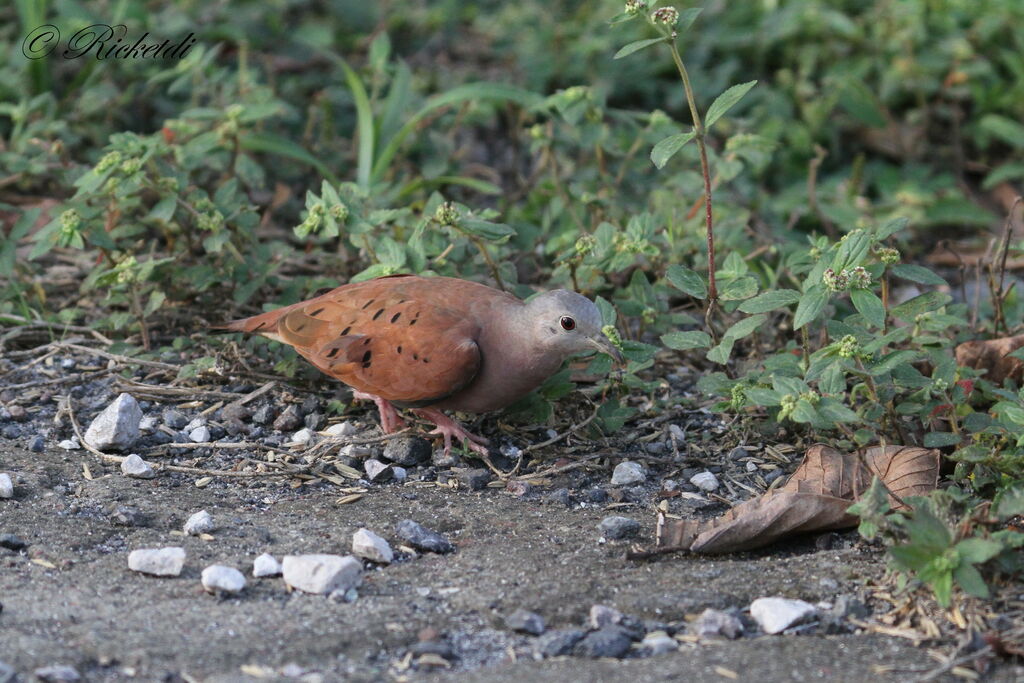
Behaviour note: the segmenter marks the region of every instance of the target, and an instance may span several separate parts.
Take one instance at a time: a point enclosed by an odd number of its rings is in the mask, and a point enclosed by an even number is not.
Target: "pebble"
[[[398,466],[392,466],[392,477],[395,482],[400,483],[404,482],[408,476],[408,472],[406,468]]]
[[[22,436],[22,429],[18,425],[10,424],[5,426],[0,432],[4,438],[13,440]]]
[[[506,627],[514,631],[536,636],[541,635],[545,630],[545,621],[542,616],[534,612],[523,609],[517,609],[505,618],[505,623]]]
[[[61,369],[66,370],[74,370],[77,366],[77,362],[74,358],[66,357],[61,360],[60,365]]]
[[[0,534],[0,547],[16,552],[22,550],[28,546],[27,542],[15,534],[6,533],[4,534]]]
[[[758,464],[752,461],[748,461],[745,466],[745,468],[748,473],[752,473],[758,471]]]
[[[352,537],[352,553],[357,556],[381,564],[390,564],[394,556],[391,548],[387,541],[375,533],[365,528],[359,528]]]
[[[529,495],[533,490],[533,486],[528,482],[519,480],[509,479],[504,490],[513,495],[519,497],[523,497]]]
[[[611,481],[612,485],[622,486],[642,483],[646,481],[646,474],[642,465],[639,463],[631,461],[625,461],[618,464],[614,469]]]
[[[235,568],[217,564],[206,567],[201,574],[201,584],[207,592],[213,593],[236,594],[242,591],[246,585],[246,580],[243,574]]]
[[[182,413],[173,409],[168,409],[162,412],[162,418],[165,425],[171,429],[178,431],[183,430],[189,422],[188,418]]]
[[[570,491],[566,488],[560,488],[548,493],[547,498],[552,502],[561,504],[567,507],[572,504]]]
[[[265,405],[258,409],[252,414],[251,421],[256,424],[261,425],[265,425],[272,422],[275,417],[275,409],[270,405]]]
[[[207,420],[205,416],[200,415],[193,419],[184,427],[184,431],[190,432],[201,427],[208,426]]]
[[[303,420],[298,408],[295,404],[291,404],[273,421],[273,428],[278,431],[287,432],[291,432],[296,430],[303,425]]]
[[[151,479],[156,477],[156,473],[150,464],[142,459],[138,454],[130,454],[121,462],[120,467],[122,474],[127,477],[143,479]]]
[[[350,436],[359,432],[358,427],[350,421],[342,421],[344,422],[334,424],[327,427],[324,433],[331,436]]]
[[[325,426],[327,419],[325,416],[318,412],[314,412],[305,416],[304,423],[307,428],[315,432]]]
[[[156,576],[179,576],[184,566],[186,555],[184,548],[178,547],[166,547],[164,548],[141,549],[132,551],[128,558],[128,565],[131,570]]]
[[[131,447],[139,436],[139,425],[142,418],[142,412],[135,398],[126,393],[122,393],[101,412],[91,423],[84,436],[85,443],[101,451],[110,449],[123,450]]]
[[[453,552],[456,548],[452,543],[438,533],[428,529],[413,520],[406,519],[396,524],[396,534],[411,545],[415,549],[442,554]]]
[[[591,629],[601,629],[612,625],[619,624],[623,618],[623,614],[617,610],[608,606],[598,604],[591,607],[588,617],[587,626]]]
[[[184,524],[183,530],[186,535],[198,536],[212,532],[216,528],[215,523],[211,515],[205,509],[192,514]]]
[[[157,428],[158,422],[157,418],[153,416],[146,416],[142,418],[139,424],[140,431],[145,432],[152,432]]]
[[[344,592],[361,584],[362,565],[355,557],[321,554],[308,554],[306,555],[290,555],[283,557],[282,572],[285,582],[293,588],[312,594],[326,594],[338,591]]]
[[[275,557],[268,553],[264,553],[255,558],[253,565],[253,577],[260,578],[278,576],[282,574],[282,565]]]
[[[598,527],[604,537],[610,539],[622,539],[636,536],[640,530],[640,523],[636,520],[627,517],[619,516],[608,516],[601,521]]]
[[[111,522],[116,525],[131,527],[139,525],[142,520],[139,511],[129,506],[123,505],[118,505],[109,512],[109,518]]]
[[[81,677],[78,671],[73,667],[65,665],[54,665],[36,669],[32,672],[34,676],[44,683],[67,683],[79,681]]]
[[[779,597],[768,597],[755,599],[750,606],[750,613],[752,617],[766,634],[777,634],[794,625],[806,620],[816,614],[817,610],[814,605],[801,600],[790,599]]]
[[[362,444],[348,444],[339,448],[338,455],[339,457],[359,460],[373,453],[373,451],[369,446]]]
[[[76,436],[74,436],[69,439],[63,440],[58,443],[58,447],[64,450],[78,450],[82,448]]]
[[[488,470],[483,468],[474,468],[472,469],[462,468],[457,469],[457,479],[461,485],[472,491],[478,491],[486,488],[488,483],[493,479],[492,473]]]
[[[0,498],[9,499],[14,497],[14,489],[13,482],[9,474],[5,473],[0,473]]]
[[[44,438],[40,435],[35,435],[30,441],[28,447],[30,451],[38,453],[45,451],[45,442]]]
[[[767,473],[764,477],[765,482],[769,485],[777,479],[781,477],[785,474],[784,470],[782,468],[778,468]]]
[[[656,455],[664,452],[667,447],[665,442],[654,441],[646,444],[645,449],[648,453]]]
[[[314,431],[308,427],[306,427],[292,434],[291,441],[302,444],[307,444],[314,438]]]
[[[27,416],[27,412],[24,407],[16,404],[12,404],[7,409],[10,420],[19,421],[19,422],[25,420]]]
[[[15,670],[4,662],[0,660],[0,683],[15,683],[17,674]]]
[[[427,462],[431,457],[431,444],[424,439],[416,437],[393,439],[387,442],[384,448],[383,457],[390,461],[403,466],[415,466]]]
[[[574,648],[574,655],[595,658],[607,657],[620,658],[630,650],[631,640],[625,630],[617,626],[610,626],[588,633]]]
[[[724,611],[706,608],[690,626],[691,632],[697,636],[704,637],[723,636],[730,639],[735,639],[743,633],[744,628],[741,620],[734,615]]]
[[[677,650],[680,643],[663,631],[656,631],[646,635],[640,643],[647,649],[651,655],[658,655]]]
[[[221,416],[222,420],[237,420],[243,422],[249,419],[252,415],[251,409],[244,405],[235,403],[231,403],[221,409]]]
[[[377,483],[389,480],[393,474],[391,466],[373,458],[369,458],[362,464],[369,480],[369,481]]]
[[[712,472],[704,471],[696,474],[689,478],[690,483],[697,487],[699,489],[706,492],[713,492],[719,488],[719,482],[716,476]]]
[[[188,431],[188,439],[194,443],[205,443],[210,441],[211,437],[210,429],[206,425],[202,425],[191,429],[193,430]]]
[[[452,452],[445,453],[443,449],[439,449],[433,452],[431,457],[433,465],[440,468],[451,467],[459,465],[460,459],[456,453]]]
[[[584,638],[586,632],[580,629],[572,628],[566,628],[549,631],[539,637],[534,645],[534,652],[541,657],[551,657],[562,656],[570,654],[575,646]]]
[[[672,423],[674,424],[669,424],[668,428],[672,436],[679,442],[683,442],[686,438],[684,431],[679,425]]]

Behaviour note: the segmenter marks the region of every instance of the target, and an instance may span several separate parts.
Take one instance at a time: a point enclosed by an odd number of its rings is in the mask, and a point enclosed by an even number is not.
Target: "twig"
[[[176,373],[180,370],[180,366],[166,363],[135,358],[107,352],[102,350],[70,343],[63,343],[59,342],[53,344],[54,348],[61,348],[74,350],[100,356],[119,363],[132,364],[172,371]]]
[[[540,471],[518,477],[517,480],[522,481],[527,481],[533,479],[542,479],[551,476],[580,468],[594,460],[608,456],[605,454],[594,454],[584,458],[563,466],[554,466],[545,470]]]
[[[542,442],[528,446],[522,450],[524,454],[553,444],[562,439],[578,431],[595,419],[601,407],[596,405],[595,409],[590,416],[581,422],[571,427],[566,431]]]
[[[0,321],[6,320],[18,323],[25,327],[36,328],[44,328],[83,333],[91,334],[104,344],[111,346],[114,342],[91,327],[71,325],[40,320],[35,320],[12,314],[6,313],[0,313]]]
[[[625,559],[638,561],[649,560],[659,556],[678,553],[689,553],[690,549],[685,546],[669,546],[651,549],[646,549],[639,546],[633,546],[625,553]]]
[[[7,390],[17,390],[48,385],[68,383],[78,383],[102,375],[110,373],[112,370],[105,369],[86,373],[80,373],[68,376],[44,380],[39,380],[17,384],[7,385],[3,388]]]

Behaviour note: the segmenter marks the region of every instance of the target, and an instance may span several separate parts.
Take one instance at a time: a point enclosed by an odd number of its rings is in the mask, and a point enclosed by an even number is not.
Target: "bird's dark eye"
[[[560,321],[560,324],[563,329],[567,331],[571,331],[575,329],[576,325],[576,321],[571,317],[567,316],[563,316]]]

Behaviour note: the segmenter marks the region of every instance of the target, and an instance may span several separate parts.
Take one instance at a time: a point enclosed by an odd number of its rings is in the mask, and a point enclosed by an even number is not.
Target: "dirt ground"
[[[778,595],[818,602],[859,591],[865,579],[880,573],[880,559],[844,536],[822,551],[810,540],[760,553],[720,558],[673,557],[647,563],[624,560],[624,541],[601,543],[597,525],[607,512],[601,505],[559,505],[542,498],[524,499],[494,488],[476,492],[393,484],[376,487],[355,504],[337,505],[338,491],[322,484],[295,488],[272,481],[217,481],[198,489],[188,475],[164,474],[153,480],[128,479],[113,466],[99,465],[81,452],[31,452],[4,444],[2,466],[17,482],[15,499],[0,502],[0,533],[16,534],[29,545],[19,553],[0,549],[0,659],[30,681],[36,668],[60,664],[75,666],[85,680],[224,681],[275,680],[383,680],[404,679],[648,681],[910,680],[937,666],[924,649],[904,639],[861,634],[765,636],[686,642],[674,653],[620,660],[567,657],[535,661],[531,636],[511,633],[503,618],[518,607],[537,611],[552,629],[583,624],[592,605],[605,604],[639,619],[678,625],[706,608],[744,608],[756,597]],[[352,532],[364,525],[395,543],[394,524],[408,517],[444,534],[459,547],[454,554],[407,556],[388,567],[368,570],[354,603],[287,591],[280,578],[251,579],[252,560],[261,553],[348,553]],[[182,545],[188,554],[185,571],[178,578],[155,578],[128,571],[126,557],[133,548]],[[238,597],[220,598],[203,592],[198,573],[212,562],[237,567],[250,576],[247,588]],[[427,628],[453,648],[449,669],[411,668],[405,654]],[[192,512],[206,508],[220,526],[209,540],[172,534]],[[1004,665],[987,680],[1020,680],[1024,669]],[[135,523],[127,527],[109,512],[120,505],[135,508]],[[641,539],[653,536],[653,516],[643,511]],[[93,480],[83,477],[83,462],[88,462]]]

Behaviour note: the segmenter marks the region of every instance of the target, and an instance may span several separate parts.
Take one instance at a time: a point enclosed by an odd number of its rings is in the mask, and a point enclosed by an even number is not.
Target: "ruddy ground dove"
[[[592,301],[574,292],[559,289],[541,294],[527,302],[485,285],[455,278],[397,275],[344,285],[320,296],[256,316],[230,322],[221,329],[258,334],[288,344],[320,370],[354,388],[354,398],[373,400],[379,408],[382,428],[386,434],[405,425],[395,408],[408,408],[437,425],[432,434],[443,436],[446,454],[454,437],[468,443],[472,450],[486,454],[486,439],[466,431],[441,410],[481,413],[504,408],[530,392],[560,368],[564,360],[575,353],[598,350],[622,361],[621,352],[603,335],[601,313]]]

